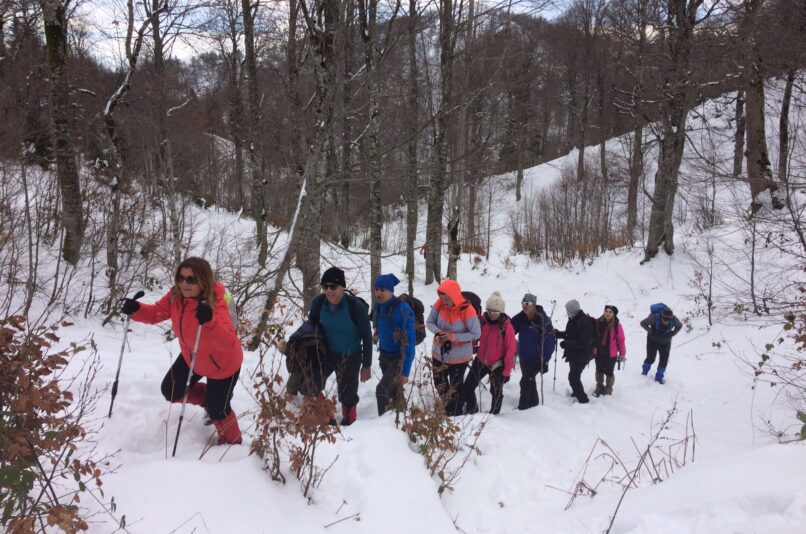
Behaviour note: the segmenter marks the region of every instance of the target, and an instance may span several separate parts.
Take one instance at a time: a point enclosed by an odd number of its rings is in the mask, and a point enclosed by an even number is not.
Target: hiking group
[[[539,405],[543,382],[558,341],[569,366],[568,382],[578,403],[589,403],[580,375],[591,360],[595,360],[596,396],[613,394],[614,370],[626,357],[625,337],[616,306],[606,304],[602,316],[593,320],[574,299],[565,304],[568,320],[564,330],[554,329],[551,317],[530,292],[523,295],[520,312],[509,318],[502,295],[494,290],[483,306],[477,294],[462,290],[457,281],[446,278],[437,289],[437,297],[426,319],[423,302],[409,295],[394,295],[400,280],[393,274],[381,274],[374,280],[372,312],[365,301],[348,290],[343,270],[331,266],[321,277],[322,293],[313,299],[307,319],[279,348],[285,355],[289,377],[285,388],[289,395],[322,396],[329,377],[334,374],[342,416],[339,425],[348,426],[356,421],[359,383],[371,379],[373,343],[377,342],[381,377],[375,389],[378,415],[403,406],[402,386],[408,381],[414,363],[415,347],[425,341],[427,329],[433,336],[429,361],[434,385],[447,415],[455,416],[479,412],[476,390],[483,378],[489,376],[492,415],[500,413],[505,387],[518,361],[521,373],[518,409],[523,410]],[[230,405],[244,356],[235,328],[234,306],[223,285],[215,279],[208,261],[190,256],[176,270],[173,287],[155,304],[140,303],[136,297],[123,299],[122,312],[135,321],[154,324],[170,319],[182,351],[163,379],[160,390],[167,401],[185,403],[201,406],[217,430],[219,444],[242,443],[238,420]],[[647,376],[659,352],[660,358],[654,379],[663,385],[672,339],[683,326],[667,305],[652,304],[649,316],[639,323],[647,332],[647,355],[641,370]]]

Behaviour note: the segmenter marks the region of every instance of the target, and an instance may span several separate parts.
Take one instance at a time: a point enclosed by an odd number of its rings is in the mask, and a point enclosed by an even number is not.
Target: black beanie
[[[615,317],[616,316],[617,316],[619,312],[618,308],[616,306],[607,304],[609,305],[605,305],[605,309],[611,309]]]
[[[669,307],[665,308],[661,311],[661,318],[665,319],[670,320],[674,317],[673,312]]]
[[[321,280],[322,285],[329,283],[339,285],[346,288],[346,283],[344,273],[342,270],[336,267],[331,267],[326,270],[323,274]]]

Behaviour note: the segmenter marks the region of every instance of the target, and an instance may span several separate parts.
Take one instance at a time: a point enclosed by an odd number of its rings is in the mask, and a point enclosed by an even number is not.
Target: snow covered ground
[[[616,456],[631,470],[673,405],[677,411],[661,434],[654,461],[661,462],[664,450],[682,462],[682,452],[672,444],[696,433],[695,450],[687,449],[686,465],[660,472],[662,480],[653,484],[646,474],[624,495],[612,533],[806,533],[806,442],[782,444],[763,429],[764,420],[784,427],[794,415],[775,402],[778,391],[766,386],[753,389],[753,374],[741,358],[756,359],[761,347],[779,334],[781,326],[760,324],[726,313],[732,302],[721,299],[715,324],[710,328],[691,282],[704,260],[703,244],[711,234],[719,257],[727,261],[742,244],[735,197],[749,204],[749,192],[740,184],[719,190],[726,223],[709,233],[695,228],[692,217],[679,226],[676,253],[639,266],[641,247],[608,252],[589,263],[554,269],[513,253],[505,229],[496,233],[490,259],[475,264],[465,255],[459,266],[459,284],[486,299],[494,289],[503,293],[510,316],[518,311],[523,293],[534,292],[559,329],[565,326],[564,302],[576,297],[586,312],[598,318],[605,304],[616,304],[626,333],[628,360],[617,374],[614,394],[579,406],[568,396],[567,365],[561,360],[544,379],[545,405],[523,412],[516,411],[519,371],[506,386],[502,414],[490,418],[478,444],[481,452],[465,466],[454,489],[440,497],[420,455],[410,448],[406,435],[395,427],[391,413],[378,419],[374,391],[380,372],[375,362],[375,378],[359,386],[358,421],[322,452],[320,463],[325,466],[338,457],[308,504],[292,476],[284,486],[271,481],[247,447],[215,447],[199,458],[213,429],[202,425],[202,411],[189,405],[176,458],[169,458],[180,407],[164,402],[158,389],[163,376],[178,352],[177,342],[165,342],[162,327],[132,324],[113,416],[104,422],[98,438],[101,451],[115,452],[115,471],[103,475],[105,495],[115,497],[118,517],[125,514],[128,532],[291,533],[330,532],[423,533],[597,533],[606,530],[623,492],[621,467],[601,481]],[[649,304],[662,301],[671,306],[686,327],[674,341],[664,386],[640,374],[646,339],[638,324],[648,313]],[[104,364],[96,386],[107,387],[113,382],[122,336],[121,323],[102,328],[95,317],[61,331],[64,343],[93,334]],[[233,403],[248,442],[253,417],[252,376],[258,355],[247,352]],[[353,286],[369,298],[369,270],[366,260],[331,249],[322,263],[348,267]],[[196,209],[201,236],[225,230],[248,235],[249,225],[230,216]],[[524,185],[527,196],[558,179],[561,160],[527,171]],[[566,511],[572,488],[582,479],[597,490],[596,496],[578,496]],[[419,279],[414,292],[428,306],[436,300],[435,286],[425,287]],[[512,177],[502,177],[497,195],[515,210],[514,194],[505,187]],[[404,257],[385,258],[382,271],[403,274]],[[99,514],[90,532],[113,532],[117,525]],[[583,384],[593,389],[593,366],[583,373]],[[418,350],[418,365],[425,361],[429,338]],[[681,185],[681,195],[694,195],[695,182]],[[507,210],[501,210],[498,228],[506,228]],[[760,259],[762,265],[783,261],[770,255]],[[241,245],[217,261],[244,253]],[[100,417],[106,414],[108,394],[98,408]],[[144,301],[154,301],[165,289],[147,294]],[[716,121],[722,115],[710,110],[703,115]],[[735,286],[725,269],[724,286]],[[483,395],[481,408],[489,407],[489,395]],[[482,421],[485,414],[464,417]],[[729,157],[724,146],[716,151]]]

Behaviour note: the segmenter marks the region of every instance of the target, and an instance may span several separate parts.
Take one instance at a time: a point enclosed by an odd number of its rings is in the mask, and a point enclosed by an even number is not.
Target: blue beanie
[[[382,274],[377,276],[374,283],[375,288],[381,288],[389,291],[394,293],[394,287],[401,282],[394,274]]]

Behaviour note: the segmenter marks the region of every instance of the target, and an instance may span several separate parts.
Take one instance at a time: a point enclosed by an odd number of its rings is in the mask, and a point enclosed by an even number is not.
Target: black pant
[[[494,370],[480,362],[478,359],[474,359],[471,365],[463,386],[463,398],[469,414],[478,412],[478,405],[475,390],[483,377],[489,374],[490,391],[492,398],[490,414],[499,414],[501,409],[503,398],[503,362]]]
[[[400,383],[398,378],[401,374],[402,368],[402,358],[399,356],[392,356],[386,353],[381,352],[379,356],[379,363],[382,373],[382,377],[376,388],[376,395],[378,412],[379,416],[388,410],[397,407],[399,400],[402,400],[401,389]]]
[[[605,376],[612,377],[614,373],[614,370],[616,362],[616,358],[611,358],[606,351],[603,355],[597,354],[595,359],[596,371],[598,373],[604,374]]]
[[[461,415],[461,410],[464,404],[462,396],[464,375],[467,368],[467,363],[453,364],[446,364],[436,359],[432,359],[433,382],[436,389],[442,400],[446,415]]]
[[[338,354],[328,353],[325,359],[322,363],[322,372],[319,378],[318,391],[323,391],[325,385],[331,374],[336,373],[338,399],[343,407],[351,407],[357,405],[359,401],[358,391],[359,377],[362,359],[362,352],[357,352],[346,356]]]
[[[537,383],[536,376],[541,370],[541,366],[540,362],[535,362],[529,363],[521,361],[520,365],[522,376],[519,383],[520,387],[520,393],[518,407],[519,410],[524,410],[539,405],[539,395],[537,389]]]
[[[226,418],[232,410],[230,404],[233,394],[235,385],[238,379],[240,367],[234,374],[223,379],[217,379],[207,378],[206,402],[205,409],[212,420],[220,420]],[[181,353],[164,378],[161,385],[161,391],[166,400],[174,403],[184,398],[188,375],[190,370]],[[191,387],[198,382],[203,376],[193,373],[190,382]]]
[[[647,338],[647,356],[645,363],[652,365],[655,361],[656,356],[659,351],[660,357],[658,367],[664,369],[667,367],[668,361],[670,355],[671,343],[659,343],[650,338]]]
[[[570,367],[568,377],[570,387],[571,386],[573,396],[577,398],[578,401],[585,402],[589,400],[584,390],[581,380],[581,374],[589,362],[589,359],[583,357],[581,358],[569,358],[569,365]]]

